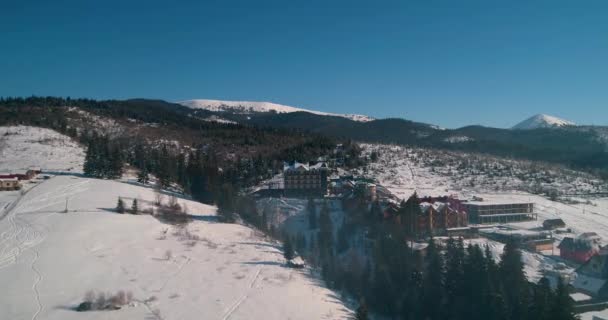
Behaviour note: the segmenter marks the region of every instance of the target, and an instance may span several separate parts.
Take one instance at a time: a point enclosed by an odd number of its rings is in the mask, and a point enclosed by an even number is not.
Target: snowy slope
[[[71,138],[49,129],[26,126],[10,126],[6,127],[0,127],[0,172],[16,169],[25,169],[32,166],[39,167],[46,171],[63,171],[82,172],[82,167],[84,159],[84,152],[78,143],[74,142]]]
[[[216,208],[180,198],[181,204],[188,207],[190,213],[202,217],[188,224],[186,230],[199,238],[184,238],[185,229],[161,223],[152,216],[111,213],[118,196],[124,197],[128,206],[133,198],[137,198],[142,206],[150,206],[154,200],[153,189],[115,181],[59,176],[43,182],[28,192],[0,222],[0,278],[4,291],[0,298],[1,318],[12,319],[275,319],[345,319],[351,314],[330,290],[320,287],[317,280],[308,276],[307,272],[286,268],[278,244],[266,240],[246,226],[213,222]],[[136,302],[119,310],[79,313],[72,310],[90,289],[112,293],[123,290],[132,292]],[[65,198],[69,198],[69,213],[63,213]]]
[[[366,122],[374,120],[373,118],[364,115],[350,114],[336,114],[310,110],[283,105],[267,102],[235,101],[209,100],[202,99],[196,99],[177,102],[179,104],[195,109],[203,109],[216,112],[223,111],[239,113],[262,112],[293,113],[291,112],[305,112],[327,116],[337,116],[361,122]]]
[[[544,114],[537,114],[523,121],[512,127],[512,129],[517,129],[524,130],[542,128],[556,128],[566,126],[574,126],[575,123],[562,119],[552,116]]]
[[[0,191],[0,282],[4,290],[0,298],[0,319],[161,319],[165,320],[178,319],[347,319],[351,313],[333,292],[321,286],[317,278],[309,276],[308,271],[286,268],[279,244],[268,240],[250,228],[235,224],[219,224],[215,218],[216,208],[186,199],[177,200],[195,219],[185,227],[166,224],[149,215],[118,214],[114,212],[118,197],[122,197],[129,208],[134,198],[138,200],[140,209],[152,208],[158,196],[152,187],[140,185],[126,178],[122,181],[91,179],[68,175],[61,175],[24,184],[24,191]],[[51,130],[28,127],[0,128],[6,135],[1,135],[6,157],[0,158],[4,169],[11,170],[28,165],[40,165],[44,169],[81,171],[83,148]],[[133,293],[134,302],[120,310],[79,313],[74,310],[89,290],[113,294],[121,290]]]

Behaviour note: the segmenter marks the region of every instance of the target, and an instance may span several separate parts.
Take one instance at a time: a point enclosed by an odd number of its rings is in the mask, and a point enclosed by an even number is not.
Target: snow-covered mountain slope
[[[0,298],[0,307],[3,319],[166,319],[347,319],[352,314],[336,297],[333,292],[320,286],[318,280],[309,276],[308,271],[286,268],[279,244],[268,240],[250,228],[240,225],[214,222],[216,208],[181,198],[179,203],[188,207],[189,213],[199,217],[185,226],[164,224],[150,215],[116,214],[112,209],[120,195],[128,205],[136,198],[143,209],[154,205],[155,195],[153,189],[123,182],[65,176],[58,176],[43,181],[20,198],[0,222],[0,278],[4,291]],[[133,293],[133,302],[119,310],[78,313],[74,310],[88,290],[113,294],[121,290]],[[68,199],[68,213],[64,213],[66,199]]]
[[[577,125],[570,121],[562,119],[552,116],[544,114],[537,114],[523,121],[512,127],[512,129],[518,129],[522,130],[542,128],[556,128],[566,126],[572,126]]]
[[[82,172],[82,167],[84,159],[84,152],[83,148],[69,137],[56,132],[50,129],[26,126],[9,126],[5,127],[0,127],[0,172],[18,169],[26,169],[29,167],[39,167],[46,171],[61,171]]]
[[[176,103],[195,109],[203,109],[211,111],[220,112],[248,113],[255,112],[273,112],[280,113],[303,112],[313,113],[319,115],[343,117],[354,121],[365,122],[374,120],[373,118],[364,115],[350,114],[336,114],[310,110],[267,102],[235,101],[211,100],[201,99],[181,101]]]

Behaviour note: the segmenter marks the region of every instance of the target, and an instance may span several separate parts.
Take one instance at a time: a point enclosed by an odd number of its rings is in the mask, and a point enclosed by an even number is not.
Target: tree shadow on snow
[[[212,223],[218,223],[219,221],[219,217],[214,215],[190,215],[191,219],[196,221],[200,221]]]
[[[261,242],[237,242],[237,244],[248,245],[254,246],[267,247],[279,250],[282,250],[281,246],[273,244]]]
[[[282,266],[286,266],[286,264],[274,261],[251,261],[249,262],[243,262],[240,264],[247,265],[265,265]]]
[[[117,214],[118,214],[118,213],[115,208],[96,208],[101,211],[106,212]]]
[[[56,306],[52,309],[59,310],[72,311],[76,312],[78,307],[78,305],[60,305]]]

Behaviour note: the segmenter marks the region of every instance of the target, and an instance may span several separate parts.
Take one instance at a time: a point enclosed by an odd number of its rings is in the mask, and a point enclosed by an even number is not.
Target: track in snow
[[[36,320],[39,314],[40,314],[44,307],[42,303],[41,304],[40,296],[37,285],[43,280],[43,276],[35,266],[35,264],[37,261],[39,257],[39,252],[36,250],[34,250],[35,254],[35,256],[31,264],[31,269],[35,272],[37,276],[36,280],[32,286],[33,291],[34,291],[37,304],[38,308],[36,312],[32,317],[32,320]]]
[[[45,234],[42,226],[33,225],[31,218],[22,215],[33,213],[55,213],[55,211],[39,211],[48,207],[64,203],[66,198],[73,195],[86,190],[87,181],[83,181],[61,187],[57,189],[36,195],[35,199],[29,199],[28,196],[32,190],[44,183],[44,181],[28,190],[25,194],[16,199],[6,210],[3,217],[0,221],[0,270],[16,262],[20,254],[30,248],[34,247],[44,240]]]
[[[252,289],[259,278],[261,272],[263,268],[264,267],[259,267],[255,274],[255,275],[250,282],[248,286],[248,291],[235,301],[231,307],[229,308],[221,319],[224,320],[229,320],[232,315],[241,305],[249,296],[251,289]]]

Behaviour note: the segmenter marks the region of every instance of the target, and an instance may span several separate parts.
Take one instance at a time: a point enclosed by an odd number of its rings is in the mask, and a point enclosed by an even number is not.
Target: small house
[[[26,169],[22,169],[18,170],[14,170],[10,172],[4,172],[0,173],[0,179],[11,179],[16,178],[19,180],[29,180],[35,177],[36,175],[35,171],[29,169],[25,170]]]
[[[543,228],[549,230],[557,229],[566,227],[566,226],[565,222],[561,219],[548,219],[543,221]]]
[[[41,174],[42,173],[42,169],[39,167],[30,167],[28,170],[32,171],[33,173],[37,175],[37,174]]]
[[[561,242],[558,247],[560,250],[560,257],[564,259],[573,261],[579,263],[584,263],[588,261],[595,255],[599,252],[598,246],[592,242],[579,238],[566,237]]]
[[[531,251],[535,252],[539,252],[553,250],[554,240],[552,239],[540,239],[536,240],[533,240],[526,242],[526,247]]]
[[[4,191],[19,190],[21,187],[19,180],[16,178],[4,178],[0,179],[0,191]]]

